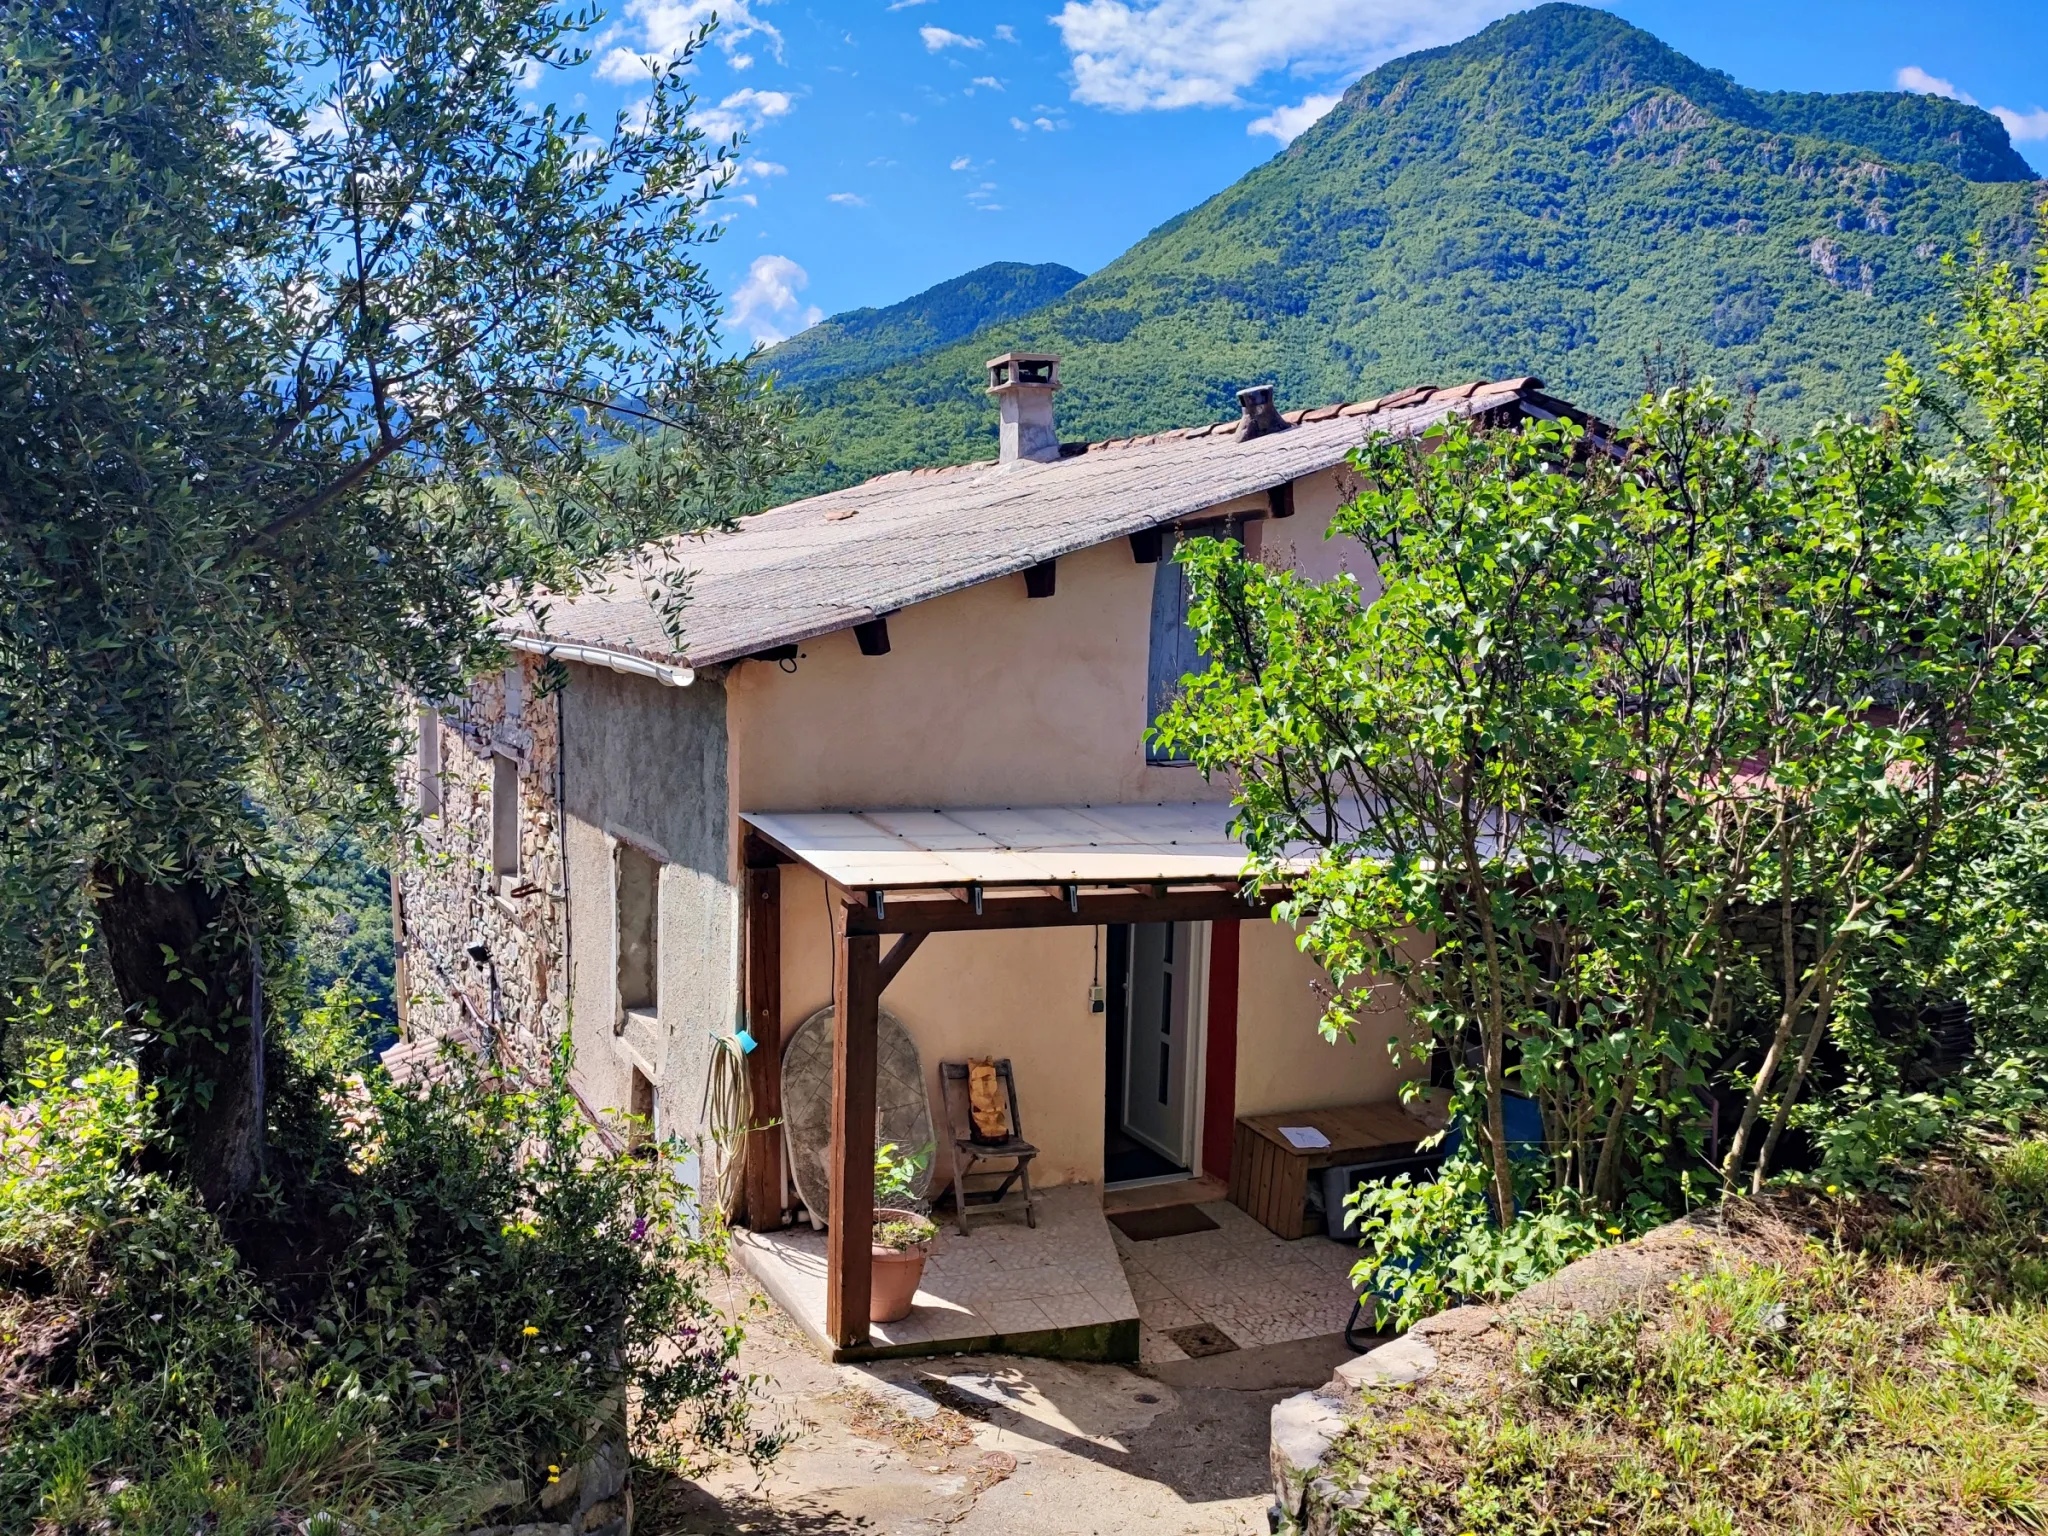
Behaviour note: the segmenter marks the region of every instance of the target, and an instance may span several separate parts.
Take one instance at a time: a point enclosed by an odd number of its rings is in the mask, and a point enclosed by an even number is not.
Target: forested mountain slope
[[[1281,153],[1042,308],[882,367],[803,381],[825,464],[797,490],[900,467],[992,454],[996,416],[982,393],[981,360],[1015,345],[1062,355],[1061,431],[1069,439],[1127,434],[1232,415],[1237,386],[1273,380],[1286,407],[1369,395],[1412,384],[1537,373],[1557,392],[1600,412],[1621,412],[1642,386],[1649,355],[1755,392],[1765,424],[1787,429],[1872,402],[1888,352],[1925,352],[1925,317],[1940,303],[1939,258],[1979,229],[2001,250],[2023,250],[2040,186],[1990,113],[1951,100],[1900,93],[1765,93],[1747,90],[1604,11],[1557,3],[1507,18],[1464,42],[1393,61],[1353,84],[1335,109]]]
[[[1008,322],[1063,295],[1083,279],[1082,273],[1062,265],[994,262],[942,283],[886,308],[866,308],[835,314],[766,351],[759,366],[773,370],[786,385],[813,384],[852,373],[869,371],[934,349],[993,326]]]

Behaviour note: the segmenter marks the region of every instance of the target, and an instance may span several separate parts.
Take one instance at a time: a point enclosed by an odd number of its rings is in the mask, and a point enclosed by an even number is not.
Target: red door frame
[[[1240,919],[1222,919],[1211,923],[1207,1008],[1201,1172],[1228,1183],[1234,1141],[1240,956]]]

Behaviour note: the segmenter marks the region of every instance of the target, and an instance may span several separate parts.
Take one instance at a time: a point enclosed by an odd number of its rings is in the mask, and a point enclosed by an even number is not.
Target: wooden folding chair
[[[997,1143],[975,1138],[969,1098],[969,1063],[962,1061],[941,1061],[940,1066],[943,1107],[947,1123],[957,1221],[961,1235],[969,1235],[969,1206],[972,1201],[984,1211],[1000,1207],[1014,1184],[1021,1180],[1024,1212],[1029,1226],[1036,1228],[1035,1210],[1031,1202],[1029,1166],[1038,1149],[1022,1137],[1016,1090],[1010,1060],[1001,1058],[993,1064],[1008,1097],[1010,1136]],[[994,1176],[999,1170],[979,1173],[980,1163],[1010,1161],[1014,1164],[1001,1172],[1001,1183],[994,1189],[969,1193],[965,1179],[970,1176]]]

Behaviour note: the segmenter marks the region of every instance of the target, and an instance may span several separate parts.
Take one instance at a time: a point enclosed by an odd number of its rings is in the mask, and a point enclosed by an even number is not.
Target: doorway
[[[1106,941],[1104,1184],[1127,1185],[1189,1177],[1197,1124],[1196,1099],[1199,1080],[1201,1005],[1201,941],[1206,923],[1110,925]]]

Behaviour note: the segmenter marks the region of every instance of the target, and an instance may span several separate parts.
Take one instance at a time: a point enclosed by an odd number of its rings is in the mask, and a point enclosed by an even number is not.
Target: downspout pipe
[[[604,647],[520,635],[510,637],[507,643],[514,649],[546,657],[556,657],[607,668],[621,673],[649,678],[666,686],[687,687],[694,683],[696,675],[694,668],[658,663],[624,652]]]

